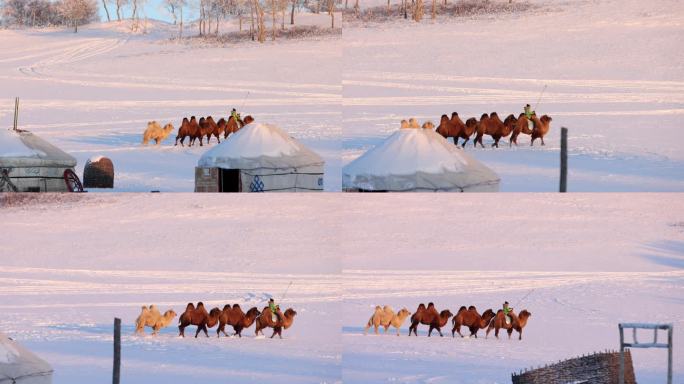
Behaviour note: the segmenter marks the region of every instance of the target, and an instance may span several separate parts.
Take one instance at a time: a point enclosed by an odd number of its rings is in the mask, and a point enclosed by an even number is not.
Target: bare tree
[[[63,0],[59,7],[60,14],[74,29],[74,33],[78,33],[78,26],[85,24],[95,19],[97,15],[97,4],[95,0]]]
[[[335,27],[335,20],[334,16],[335,8],[335,0],[326,0],[327,2],[327,10],[331,19],[331,29],[334,29]]]
[[[115,6],[116,6],[116,10],[117,20],[120,21],[124,18],[125,18],[123,11],[124,7],[129,4],[129,0],[114,0]]]
[[[276,29],[276,0],[271,0],[271,5],[272,25],[272,40],[275,41],[277,32]]]
[[[415,3],[413,9],[413,18],[416,22],[420,22],[422,19],[424,14],[423,1],[424,0],[415,0]]]
[[[107,7],[106,0],[102,0],[102,4],[106,14],[107,20],[109,23],[111,20],[111,18]]]

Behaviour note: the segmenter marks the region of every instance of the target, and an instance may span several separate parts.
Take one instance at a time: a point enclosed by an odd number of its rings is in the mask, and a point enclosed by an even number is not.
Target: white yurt
[[[52,381],[52,376],[53,370],[49,364],[15,341],[10,338],[6,335],[0,332],[0,384],[50,384]]]
[[[30,132],[0,129],[0,192],[9,191],[28,192],[67,192],[68,188],[65,179],[65,171],[73,172],[77,162],[75,158]]]
[[[324,159],[297,141],[275,125],[252,123],[245,126],[218,145],[204,153],[199,160],[195,173],[195,192],[268,192],[281,191],[288,192],[323,191]]]
[[[455,145],[431,129],[415,128],[402,128],[391,135],[382,143],[366,152],[343,168],[343,189],[350,192],[413,191],[426,191],[483,192],[498,191],[500,179],[496,173]]]

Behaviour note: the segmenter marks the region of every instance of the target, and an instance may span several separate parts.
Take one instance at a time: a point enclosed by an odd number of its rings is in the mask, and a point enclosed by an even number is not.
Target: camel
[[[242,330],[251,326],[255,322],[256,318],[260,315],[260,311],[256,307],[250,308],[246,314],[243,312],[238,304],[234,304],[231,309],[231,305],[225,305],[219,317],[219,326],[217,329],[217,337],[220,337],[220,333],[223,332],[225,336],[229,336],[225,331],[225,325],[231,325],[235,331],[235,335],[241,337]]]
[[[466,128],[465,124],[463,122],[459,117],[457,112],[453,112],[450,120],[445,114],[441,116],[440,124],[437,129],[436,132],[443,136],[446,139],[453,137],[454,145],[458,145],[458,140],[461,136]]]
[[[510,340],[513,330],[518,331],[520,341],[522,338],[522,331],[526,324],[531,314],[528,310],[522,310],[519,315],[516,316],[513,312],[510,312],[511,322],[506,324],[504,312],[500,308],[497,312],[496,316],[492,319],[486,332],[486,338],[491,330],[495,328],[495,335],[498,340],[498,334],[500,329],[506,329]]]
[[[263,328],[270,327],[274,329],[273,333],[271,336],[272,339],[277,333],[282,340],[282,330],[287,329],[293,325],[294,318],[298,313],[291,308],[288,308],[283,314],[278,309],[278,319],[275,323],[272,318],[272,313],[269,307],[265,307],[256,320],[256,329],[255,334],[258,335],[260,331],[263,336]]]
[[[176,314],[173,310],[167,310],[162,317],[155,305],[151,305],[148,307],[143,305],[141,313],[136,320],[136,334],[144,334],[144,327],[147,326],[153,329],[152,335],[157,335],[160,329],[169,326]]]
[[[212,116],[208,116],[204,121],[200,118],[200,126],[202,133],[206,136],[206,140],[207,144],[209,144],[211,136],[214,135],[220,144],[220,139],[219,137],[220,133],[224,133],[220,129],[219,125],[213,120]],[[225,131],[225,123],[223,128]]]
[[[386,334],[390,326],[396,327],[398,337],[400,334],[400,328],[410,313],[406,308],[401,309],[395,314],[390,306],[385,306],[383,307],[377,306],[374,313],[369,320],[364,330],[365,335],[371,326],[374,326],[374,331],[377,335],[379,326],[383,326]]]
[[[148,128],[144,131],[142,144],[147,146],[150,140],[155,140],[155,144],[158,145],[169,136],[174,129],[173,125],[170,123],[166,124],[163,129],[156,121],[149,121],[147,127]]]
[[[208,314],[202,302],[198,302],[197,307],[190,303],[187,304],[185,312],[179,317],[179,336],[184,337],[184,330],[189,325],[193,325],[197,326],[197,330],[195,336],[196,339],[200,331],[204,331],[205,335],[209,337],[207,328],[211,328],[217,324],[221,311],[217,308],[213,308]]]
[[[542,146],[545,145],[544,140],[544,136],[548,133],[550,129],[550,125],[552,118],[547,115],[543,115],[539,120],[536,115],[532,115],[531,119],[534,123],[534,127],[531,134],[531,147],[537,138],[541,139]]]
[[[423,129],[428,129],[430,130],[434,129],[434,123],[433,125],[432,121],[426,121],[422,126]]]
[[[433,303],[429,303],[427,308],[421,309],[422,303],[421,305],[411,318],[412,323],[409,329],[409,337],[412,331],[417,337],[417,328],[419,324],[429,325],[428,337],[430,337],[433,329],[436,329],[442,338],[441,327],[447,324],[448,320],[453,314],[448,310],[444,310],[440,312],[437,311]]]
[[[420,128],[420,125],[416,118],[410,118],[409,121],[409,128]]]
[[[465,125],[465,129],[462,132],[460,137],[464,139],[463,144],[462,142],[462,147],[465,148],[466,144],[470,139],[474,133],[478,130],[479,124],[478,120],[475,118],[470,118],[466,121]]]
[[[181,146],[184,146],[184,141],[187,136],[189,139],[189,146],[193,146],[192,145],[195,139],[199,134],[200,128],[194,115],[189,121],[186,116],[183,119],[177,135],[175,145],[177,145],[180,138]]]
[[[254,119],[251,115],[247,115],[244,119],[236,121],[234,117],[230,116],[226,122],[224,134],[224,138],[227,138],[231,134],[236,133],[238,130],[254,121]]]
[[[510,121],[507,125],[499,119],[497,112],[493,112],[489,115],[483,114],[480,120],[479,127],[475,141],[475,146],[479,142],[484,149],[482,138],[485,134],[492,136],[494,140],[492,147],[499,147],[498,143],[501,138],[510,135],[513,129],[513,126]]]
[[[524,134],[531,135],[532,131],[529,127],[528,121],[529,121],[524,113],[521,113],[516,120],[515,116],[513,114],[509,115],[506,119],[511,121],[515,121],[514,129],[512,131],[509,144],[512,146],[512,144],[518,145],[517,140],[518,136],[522,133]]]
[[[460,332],[460,326],[465,326],[469,328],[470,332],[470,336],[477,338],[477,332],[481,329],[485,329],[489,324],[491,320],[495,315],[492,309],[487,309],[481,316],[477,311],[475,306],[466,307],[462,306],[452,320],[453,327],[452,332],[452,337],[455,337],[456,331],[461,337],[465,337]]]

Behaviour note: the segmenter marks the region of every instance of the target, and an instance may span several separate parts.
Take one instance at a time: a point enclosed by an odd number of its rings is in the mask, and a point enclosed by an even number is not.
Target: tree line
[[[284,30],[286,24],[295,25],[295,13],[303,8],[315,13],[327,12],[330,17],[331,28],[335,28],[335,11],[343,0],[163,0],[162,5],[171,17],[173,24],[178,26],[178,37],[183,38],[184,12],[192,11],[197,15],[197,31],[200,36],[216,35],[220,34],[221,22],[229,17],[237,19],[239,32],[248,29],[251,39],[260,42],[265,42],[268,33],[274,41],[279,29]],[[134,21],[133,28],[137,28],[145,0],[0,0],[0,24],[5,26],[22,27],[73,26],[76,33],[79,26],[99,19],[98,12],[101,5],[108,22],[129,19]]]

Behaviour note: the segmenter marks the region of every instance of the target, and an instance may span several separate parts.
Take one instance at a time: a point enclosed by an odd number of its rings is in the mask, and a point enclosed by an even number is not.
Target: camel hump
[[[433,302],[429,302],[427,308],[432,308],[434,307],[434,303]]]
[[[196,308],[196,309],[200,309],[200,308],[204,309],[204,305],[203,302],[198,302]]]
[[[472,311],[476,311],[476,307],[472,305],[468,307],[468,310]]]
[[[458,313],[463,312],[461,311],[465,311],[467,310],[466,306],[461,306],[458,311]]]
[[[186,306],[186,311],[190,310],[194,310],[195,308],[194,304],[192,303],[188,303]]]

